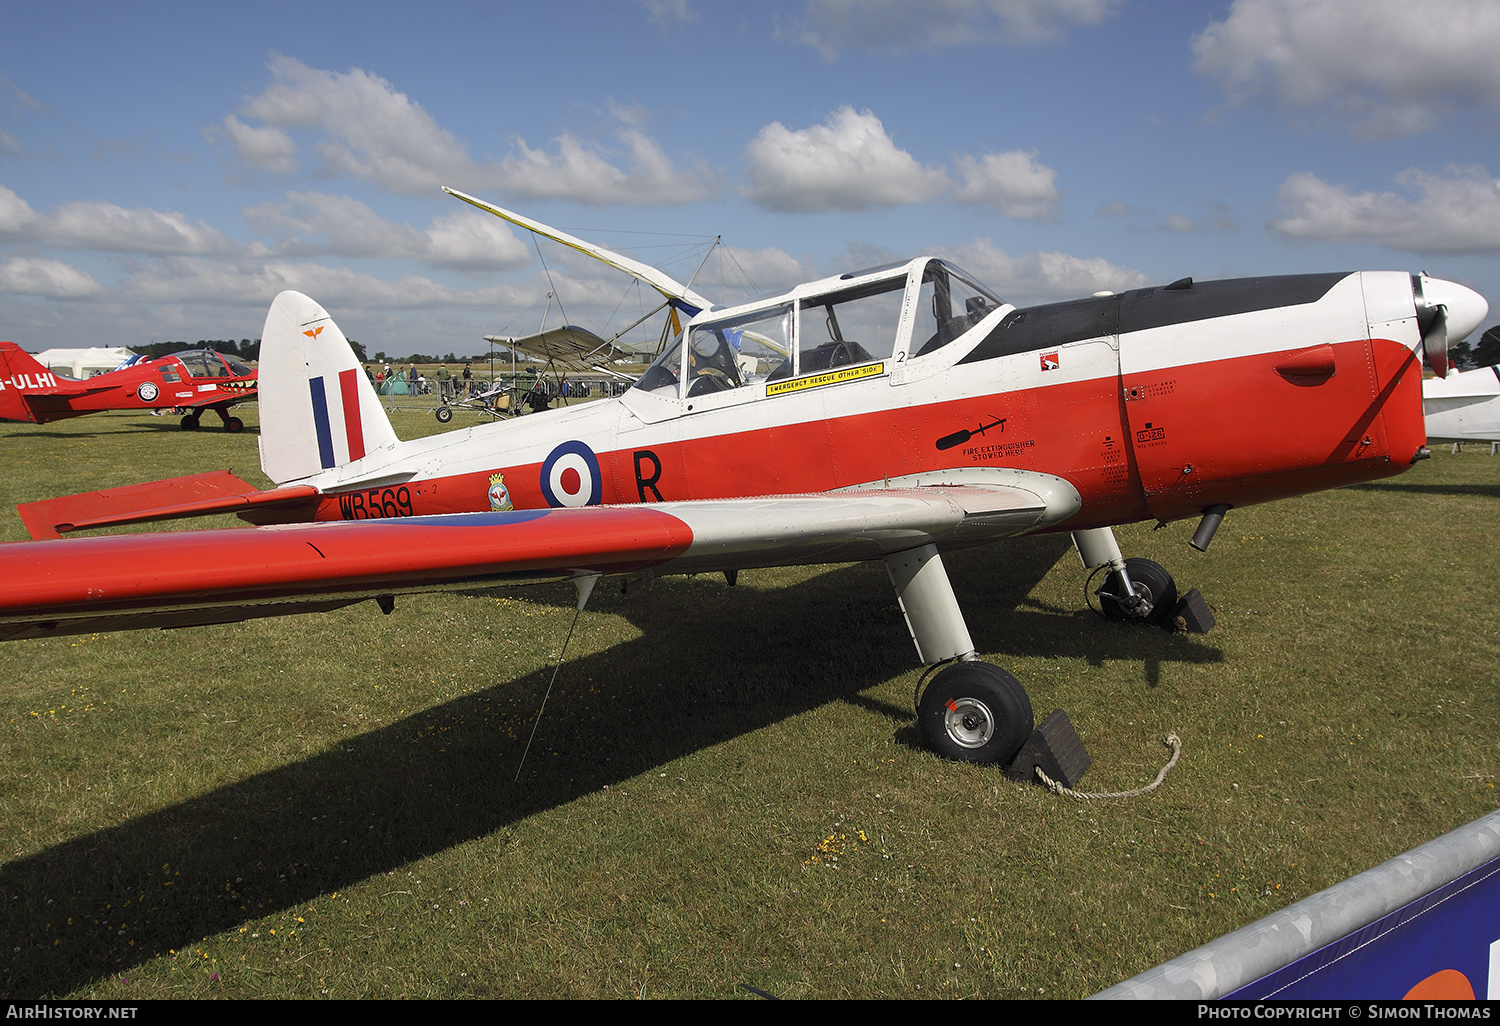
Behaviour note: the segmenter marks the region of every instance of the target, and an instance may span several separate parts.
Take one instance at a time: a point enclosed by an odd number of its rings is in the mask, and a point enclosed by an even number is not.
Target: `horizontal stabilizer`
[[[319,492],[308,485],[262,491],[227,471],[214,472],[84,493],[21,504],[16,507],[32,539],[57,539],[63,533],[89,529],[226,513],[243,513],[253,508],[268,509],[311,503]]]

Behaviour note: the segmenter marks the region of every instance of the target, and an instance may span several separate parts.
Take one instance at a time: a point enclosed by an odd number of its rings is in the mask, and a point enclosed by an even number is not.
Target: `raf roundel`
[[[602,485],[600,467],[595,453],[581,441],[567,441],[555,447],[541,465],[540,486],[544,498],[550,507],[577,507],[600,504],[602,500]]]
[[[148,380],[139,384],[137,388],[137,394],[141,401],[146,402],[152,402],[158,397],[158,386]]]

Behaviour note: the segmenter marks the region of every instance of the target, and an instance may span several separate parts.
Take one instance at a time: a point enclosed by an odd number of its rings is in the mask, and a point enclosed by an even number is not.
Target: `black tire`
[[[919,703],[918,722],[924,742],[935,754],[957,761],[984,764],[1005,764],[1011,762],[1033,731],[1034,723],[1030,701],[1019,681],[1005,671],[983,662],[964,662],[951,665],[937,674],[926,688]]]
[[[243,431],[244,426],[243,422],[240,418],[231,416],[225,422],[225,430],[230,433],[239,433]]]
[[[435,412],[435,416],[438,422],[446,424],[450,422],[453,417],[453,413],[452,409],[446,406],[439,406]]]
[[[1131,612],[1117,596],[1124,596],[1124,586],[1118,573],[1111,571],[1107,576],[1103,587],[1099,594],[1101,608],[1107,619],[1143,623],[1159,627],[1169,621],[1177,603],[1177,588],[1171,575],[1159,564],[1149,559],[1134,557],[1126,560],[1126,568],[1137,593],[1151,602],[1151,609],[1144,616]]]
[[[197,430],[199,427],[199,421],[197,416],[189,414],[183,417],[181,421],[181,428],[184,430]]]

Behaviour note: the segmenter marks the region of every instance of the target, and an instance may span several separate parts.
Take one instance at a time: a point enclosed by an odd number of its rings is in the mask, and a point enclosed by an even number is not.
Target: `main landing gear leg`
[[[1004,670],[979,661],[936,545],[930,544],[890,555],[884,560],[921,661],[928,664],[958,660],[938,673],[924,690],[918,705],[918,724],[925,743],[935,752],[950,759],[979,763],[1010,763],[1033,730],[1033,715],[1028,696],[1018,681]]]
[[[1162,626],[1169,622],[1177,603],[1177,589],[1172,577],[1163,567],[1151,560],[1137,557],[1124,559],[1110,527],[1072,532],[1072,538],[1086,570],[1107,566],[1111,569],[1097,593],[1104,614],[1108,619]]]
[[[244,426],[241,419],[230,415],[227,407],[222,406],[212,407],[220,417],[225,430],[230,433],[238,433],[242,431]]]

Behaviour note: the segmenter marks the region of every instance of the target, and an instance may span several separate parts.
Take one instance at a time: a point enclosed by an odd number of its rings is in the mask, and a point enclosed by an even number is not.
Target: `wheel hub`
[[[983,702],[973,698],[958,698],[948,702],[945,717],[945,729],[951,741],[965,748],[979,748],[988,743],[995,733],[995,722],[991,711]]]

